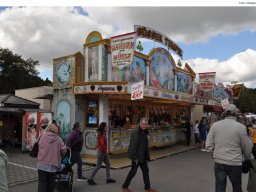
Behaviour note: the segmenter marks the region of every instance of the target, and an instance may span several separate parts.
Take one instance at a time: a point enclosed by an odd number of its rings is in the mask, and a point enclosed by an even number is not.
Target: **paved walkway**
[[[7,153],[8,157],[9,163],[7,167],[7,172],[8,186],[12,186],[33,181],[37,180],[37,167],[36,169],[37,159],[35,158],[31,158],[27,153],[23,153],[19,150],[11,151],[4,149],[3,150]],[[172,155],[190,150],[199,147],[193,145],[189,147],[179,144],[181,145],[173,145],[169,147],[160,148],[152,149],[150,153],[151,155],[151,159],[153,160]],[[110,156],[111,169],[117,169],[124,168],[130,166],[130,161],[127,157],[127,154],[123,154],[119,155],[114,155]],[[83,160],[86,165],[83,166],[83,170],[91,169],[96,162],[96,157],[88,157],[83,159]],[[73,168],[76,169],[76,164]]]

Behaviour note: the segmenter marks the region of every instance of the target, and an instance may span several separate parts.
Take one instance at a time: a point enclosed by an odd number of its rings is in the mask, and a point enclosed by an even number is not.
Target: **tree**
[[[51,85],[50,81],[48,79],[44,81],[44,80],[39,77],[38,76],[39,73],[36,68],[39,64],[39,62],[34,60],[30,58],[25,60],[26,59],[23,59],[21,55],[15,54],[11,51],[7,49],[0,48],[0,94],[10,93],[13,94],[15,93],[15,89],[22,89],[27,88],[47,85]]]
[[[245,88],[243,92],[242,92],[237,100],[234,100],[234,104],[244,113],[249,112],[256,113],[256,89],[246,88]]]

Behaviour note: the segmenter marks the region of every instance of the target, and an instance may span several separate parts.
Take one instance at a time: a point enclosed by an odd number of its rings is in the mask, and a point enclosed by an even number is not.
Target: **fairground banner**
[[[216,72],[208,72],[206,73],[199,73],[199,80],[200,88],[205,91],[210,90],[212,90],[213,89],[215,84],[215,80]]]
[[[111,38],[111,48],[112,62],[112,66],[114,70],[116,68],[119,69],[119,70],[131,65],[133,59],[135,42],[136,34],[136,32],[131,32],[133,33],[130,33],[118,36],[112,37]]]

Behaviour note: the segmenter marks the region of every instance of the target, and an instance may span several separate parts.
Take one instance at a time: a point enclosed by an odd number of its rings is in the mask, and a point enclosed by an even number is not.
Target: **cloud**
[[[39,70],[42,73],[47,72],[52,70],[52,62],[53,58],[69,55],[83,50],[83,45],[88,34],[92,31],[99,31],[105,38],[133,31],[134,24],[146,26],[155,29],[169,37],[177,43],[190,44],[200,42],[204,42],[213,37],[219,34],[229,35],[232,34],[237,34],[243,31],[256,31],[256,13],[255,8],[249,7],[204,7],[200,8],[192,7],[88,7],[84,8],[64,7],[13,7],[0,11],[0,46],[6,48],[27,58],[31,58],[35,60],[39,60],[40,65]],[[255,50],[249,49],[242,53],[238,53],[226,61],[210,60],[206,58],[200,58],[188,60],[195,72],[217,71],[217,81],[231,81],[236,80],[248,82],[248,85],[255,86],[255,82],[253,83],[255,63]]]
[[[256,71],[256,52],[255,50],[247,49],[245,52],[239,53],[233,56],[232,57],[225,61],[212,60],[203,58],[199,58],[185,61],[183,62],[187,62],[193,69],[196,73],[211,72],[216,72],[216,83],[222,82],[226,84],[230,84],[233,81],[243,82],[247,87],[256,88],[255,69]],[[198,75],[196,81],[198,82]]]
[[[206,41],[211,37],[221,34],[236,34],[242,31],[247,30],[256,31],[256,19],[255,21],[256,13],[255,8],[223,7],[200,7],[202,8],[194,7],[121,7],[90,7],[85,9],[90,17],[94,20],[100,21],[100,23],[112,23],[117,29],[121,29],[124,31],[129,32],[133,30],[133,25],[136,24],[150,27],[159,31],[172,38],[175,42],[192,43]]]

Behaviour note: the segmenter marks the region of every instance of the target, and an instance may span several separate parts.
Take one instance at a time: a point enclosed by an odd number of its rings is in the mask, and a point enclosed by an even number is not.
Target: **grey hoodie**
[[[230,117],[225,118],[224,120],[218,121],[213,124],[207,137],[206,144],[206,148],[208,152],[213,153],[213,157],[217,163],[229,165],[242,165],[243,158],[246,159],[250,159],[251,155],[252,143],[247,135],[246,127],[240,123],[237,122],[235,117]]]

